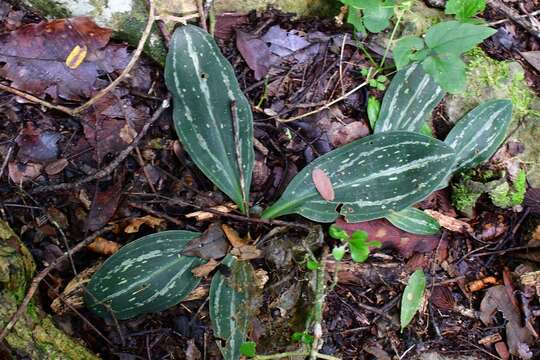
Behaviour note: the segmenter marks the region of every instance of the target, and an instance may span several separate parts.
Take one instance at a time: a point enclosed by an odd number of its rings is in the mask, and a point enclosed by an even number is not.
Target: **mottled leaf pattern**
[[[187,24],[176,29],[173,36],[165,67],[165,76],[166,84],[174,99],[174,108],[173,117],[176,130],[184,147],[200,170],[238,205],[242,212],[247,212],[246,205],[248,201],[254,160],[253,143],[253,122],[250,104],[240,89],[231,64],[225,59],[211,36],[201,28]]]
[[[197,286],[200,280],[192,275],[192,269],[207,261],[196,257],[184,256],[180,254],[183,248],[193,239],[201,235],[195,232],[175,230],[161,232],[143,237],[124,246],[116,253],[105,261],[103,265],[93,276],[87,288],[85,296],[85,302],[88,308],[101,317],[112,317],[111,311],[117,319],[128,319],[141,314],[160,311],[177,304]]]
[[[439,233],[440,226],[436,219],[416,208],[409,207],[397,212],[394,211],[385,217],[389,221],[395,226],[402,230],[413,234],[424,235],[431,235]]]

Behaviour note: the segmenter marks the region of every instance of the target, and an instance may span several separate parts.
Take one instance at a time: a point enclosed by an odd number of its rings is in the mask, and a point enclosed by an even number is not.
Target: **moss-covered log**
[[[26,356],[32,359],[93,360],[99,358],[88,350],[78,341],[70,337],[56,327],[51,317],[41,311],[31,300],[26,311],[6,337],[4,341],[10,351],[12,351],[14,356]],[[0,220],[0,329],[6,325],[16,311],[25,294],[35,272],[35,264],[30,252],[5,221]]]

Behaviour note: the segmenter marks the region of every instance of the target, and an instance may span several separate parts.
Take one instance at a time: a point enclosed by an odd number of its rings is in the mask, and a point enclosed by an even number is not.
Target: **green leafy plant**
[[[348,13],[347,22],[354,26],[355,30],[359,32],[366,33],[366,28],[369,32],[376,33],[380,32],[388,27],[390,23],[390,19],[394,13],[395,0],[341,0],[342,3],[348,6]]]
[[[412,36],[405,37],[398,40],[393,50],[396,67],[400,70],[412,62],[420,62],[427,73],[431,75],[444,90],[451,93],[456,93],[464,90],[466,82],[465,65],[460,57],[463,53],[472,49],[479,43],[494,34],[495,30],[486,26],[454,21],[447,21],[435,25],[429,29],[423,38]]]
[[[191,256],[184,256],[180,254],[188,243],[202,234],[195,232],[176,230],[160,232],[143,237],[124,246],[116,253],[105,261],[101,267],[93,276],[87,287],[85,295],[85,303],[90,310],[102,317],[114,317],[118,319],[128,319],[141,314],[156,312],[170,307],[177,304],[193,290],[200,283],[200,278],[194,277],[191,270],[200,265],[205,264],[206,260]]]
[[[313,343],[314,339],[313,335],[309,334],[306,329],[305,331],[301,332],[294,332],[291,336],[291,340],[295,342],[304,343],[302,344],[310,345]]]
[[[526,173],[524,169],[520,169],[515,179],[511,185],[506,180],[496,187],[489,192],[490,197],[494,205],[503,208],[509,208],[518,205],[522,204],[524,200],[526,191]]]
[[[243,213],[248,213],[249,193],[254,162],[253,137],[253,122],[250,104],[240,89],[232,67],[222,54],[211,36],[199,27],[187,24],[176,29],[173,35],[165,66],[165,80],[174,102],[173,119],[177,133],[184,147],[200,170],[219,188],[235,202]]]
[[[317,222],[332,222],[339,216],[335,209],[342,204],[340,213],[352,222],[358,222],[383,217],[393,210],[401,210],[423,199],[430,194],[446,176],[448,163],[454,163],[454,151],[441,141],[412,132],[398,131],[371,135],[343,146],[320,157],[309,164],[296,175],[278,201],[263,212],[262,218],[270,219],[287,214],[296,213]],[[333,199],[324,200],[313,184],[312,172],[318,168],[328,175],[335,195]]]
[[[379,100],[377,98],[373,96],[369,96],[368,100],[367,109],[367,113],[369,122],[372,129],[374,129],[378,118],[379,118],[380,110],[381,105]]]
[[[242,344],[240,347],[240,354],[249,358],[251,358],[255,356],[256,354],[256,343],[252,341],[248,341],[243,343]]]
[[[378,248],[382,246],[382,243],[378,241],[368,241],[368,235],[365,231],[359,230],[353,232],[350,237],[346,231],[334,224],[329,227],[329,235],[333,238],[341,241],[342,245],[334,248],[332,251],[333,256],[337,261],[341,261],[347,251],[349,251],[353,260],[358,263],[366,262],[370,252],[370,247],[374,247]]]
[[[440,226],[437,220],[419,209],[410,207],[398,212],[392,212],[385,218],[388,220],[395,226],[407,232],[422,235],[431,235],[439,233]]]
[[[405,288],[402,296],[400,318],[401,331],[410,324],[414,316],[421,306],[423,301],[426,284],[426,279],[424,273],[420,268],[411,275]]]
[[[486,6],[486,0],[448,0],[445,7],[445,14],[454,14],[457,20],[463,22],[478,22],[478,20],[472,18],[484,10]]]
[[[369,86],[378,90],[383,91],[386,89],[386,83],[388,82],[388,78],[384,75],[379,75],[374,78],[370,78],[368,81]],[[362,76],[368,78],[370,73],[371,73],[375,70],[372,68],[362,68],[361,71]]]

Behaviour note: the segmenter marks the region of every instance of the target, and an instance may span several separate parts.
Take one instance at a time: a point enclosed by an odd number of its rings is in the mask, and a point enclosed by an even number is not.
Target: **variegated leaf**
[[[160,232],[143,237],[124,246],[116,253],[105,261],[103,265],[93,276],[88,286],[85,295],[85,302],[88,308],[101,317],[112,317],[112,313],[118,319],[128,319],[141,314],[161,311],[179,303],[186,296],[199,284],[200,279],[193,276],[191,270],[207,261],[196,257],[181,255],[182,249],[193,239],[202,234],[193,232],[176,230]]]
[[[186,25],[175,29],[165,67],[165,76],[166,84],[173,97],[174,103],[173,117],[176,130],[184,147],[200,170],[238,205],[242,213],[247,211],[254,159],[253,144],[253,122],[250,104],[240,89],[231,65],[223,56],[211,36],[201,28],[191,25]]]
[[[488,101],[476,107],[459,120],[444,141],[456,151],[456,162],[452,169],[452,173],[462,169],[472,168],[489,159],[497,150],[504,140],[507,131],[512,118],[512,103],[510,100],[503,99]]]
[[[210,315],[215,337],[222,340],[218,340],[218,345],[225,360],[238,360],[240,357],[240,348],[246,337],[250,321],[254,313],[254,306],[257,296],[254,271],[251,265],[248,261],[244,261],[236,260],[233,256],[229,255],[223,260],[222,264],[229,267],[230,274],[226,275],[218,272],[213,277],[210,289],[209,300]]]
[[[293,179],[279,200],[263,213],[263,218],[273,218],[287,214],[296,213],[317,222],[332,222],[338,217],[337,208],[342,203],[341,212],[349,222],[358,222],[386,216],[392,210],[399,211],[425,198],[442,181],[448,170],[448,165],[454,162],[454,151],[441,141],[412,132],[397,131],[372,135],[353,142],[324,155],[310,163]],[[334,201],[325,201],[317,191],[310,176],[315,167],[323,170],[330,178],[335,196]]]
[[[385,217],[391,223],[398,228],[404,231],[415,234],[424,235],[432,235],[438,233],[440,229],[440,226],[436,219],[418,209],[412,207],[408,207],[400,211],[394,211]]]
[[[419,132],[423,124],[437,104],[441,101],[445,94],[441,88],[430,75],[425,72],[420,64],[415,63],[397,72],[384,96],[379,118],[378,119],[374,131],[375,133],[399,130],[403,130],[415,132]]]

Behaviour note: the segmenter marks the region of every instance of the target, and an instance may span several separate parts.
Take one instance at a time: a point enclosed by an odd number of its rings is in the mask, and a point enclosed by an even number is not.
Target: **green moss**
[[[452,186],[452,194],[451,198],[454,206],[457,210],[466,214],[469,216],[472,216],[473,210],[478,199],[482,193],[474,190],[470,187],[466,185],[466,179],[464,182],[463,180],[453,185]]]
[[[52,0],[22,0],[22,4],[30,7],[34,10],[46,15],[50,18],[66,18],[71,17],[72,14],[61,4],[56,1]],[[17,1],[13,1],[11,2],[17,3]]]
[[[524,200],[526,189],[526,173],[524,170],[520,170],[515,180],[511,185],[506,181],[498,185],[489,192],[490,197],[494,205],[503,208],[509,208],[521,204]]]

